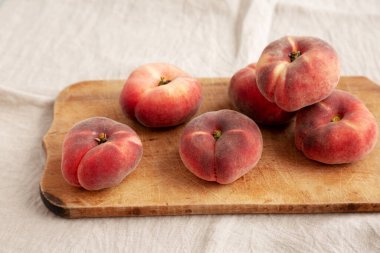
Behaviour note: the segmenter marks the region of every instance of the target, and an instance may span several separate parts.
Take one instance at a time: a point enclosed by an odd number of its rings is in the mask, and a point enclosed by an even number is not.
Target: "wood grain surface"
[[[380,212],[380,146],[379,141],[373,151],[361,161],[344,165],[326,165],[309,160],[296,150],[294,143],[294,121],[285,127],[260,127],[263,135],[264,147],[262,157],[257,166],[250,172],[232,184],[223,185],[198,179],[185,168],[180,159],[178,151],[179,137],[184,125],[167,129],[148,129],[135,122],[124,117],[118,103],[118,98],[124,81],[88,81],[71,85],[60,93],[55,102],[53,122],[43,141],[47,156],[44,172],[40,182],[40,191],[42,200],[49,209],[58,215],[69,218],[92,217],[170,215],[207,214],[268,213],[312,213],[335,212]],[[136,171],[131,174],[119,185],[113,188],[92,192],[67,185],[61,174],[61,146],[65,134],[76,122],[92,116],[105,116],[129,125],[138,133],[143,143],[144,152],[143,157]],[[380,87],[364,77],[342,77],[337,88],[348,91],[360,98],[380,122]],[[201,78],[204,95],[204,99],[198,114],[219,109],[232,108],[227,97],[228,78]]]

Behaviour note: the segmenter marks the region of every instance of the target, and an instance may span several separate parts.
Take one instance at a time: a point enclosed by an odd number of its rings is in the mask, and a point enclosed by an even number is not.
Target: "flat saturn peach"
[[[270,43],[263,51],[257,63],[257,84],[260,91],[266,99],[276,104],[285,111],[296,111],[306,106],[313,104],[322,100],[332,93],[333,89],[337,86],[340,76],[340,63],[336,52],[331,45],[321,39],[313,37],[305,37],[287,36]]]
[[[226,110],[207,112],[193,119],[186,125],[180,138],[179,153],[182,160],[187,169],[196,176],[207,181],[215,181],[221,184],[228,184],[233,182],[253,169],[258,162],[262,154],[263,144],[262,136],[260,130],[254,121],[248,117],[236,111],[224,109]]]
[[[154,128],[175,126],[183,123],[187,121],[197,112],[202,100],[202,93],[200,81],[192,77],[184,71],[173,65],[165,63],[149,63],[141,66],[135,69],[128,78],[121,92],[119,100],[123,113],[128,117],[136,120],[144,126]]]
[[[232,77],[229,84],[228,93],[230,101],[239,111],[253,119],[257,123],[265,125],[279,125],[287,123],[292,119],[296,112],[288,112],[283,110],[274,103],[269,101],[262,95],[257,86],[256,77],[256,64],[253,63],[236,72]]]
[[[142,157],[143,150],[141,140],[133,129],[126,125],[105,117],[92,117],[79,122],[72,127],[65,136],[63,143],[61,169],[63,177],[69,184],[89,190],[98,190],[115,186],[121,183],[124,178],[136,169]]]
[[[367,108],[363,102],[346,91],[339,90],[335,90],[329,97],[322,101],[313,105],[304,108],[297,112],[295,130],[295,145],[307,158],[327,164],[338,164],[356,162],[372,151],[377,141],[378,131],[377,122],[373,115]]]

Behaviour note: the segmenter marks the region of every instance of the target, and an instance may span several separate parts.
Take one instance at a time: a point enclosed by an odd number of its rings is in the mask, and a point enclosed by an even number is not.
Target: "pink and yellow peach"
[[[251,64],[235,73],[231,79],[229,84],[228,93],[231,103],[240,111],[251,118],[257,123],[268,125],[280,125],[289,122],[295,114],[294,112],[287,112],[283,110],[274,103],[270,102],[262,95],[257,86],[256,77],[256,64]]]
[[[152,63],[140,66],[131,73],[126,82],[120,95],[119,101],[122,109],[125,115],[130,118],[135,119],[143,125],[149,127],[168,127],[178,125],[187,121],[196,113],[202,100],[202,94],[200,82],[180,69],[170,64],[162,63]]]
[[[227,184],[231,183],[250,171],[258,162],[262,154],[263,144],[261,133],[255,122],[246,116],[238,112],[225,109],[226,110],[214,111],[205,113],[195,118],[188,123],[184,129],[180,139],[179,152],[184,165],[195,175],[200,178],[209,181],[215,181],[221,184]]]
[[[63,143],[61,168],[64,179],[71,185],[84,188],[88,190],[98,190],[115,186],[119,184],[122,180],[136,168],[142,156],[143,150],[141,141],[137,134],[128,126],[105,117],[94,117],[79,122],[73,126],[65,136]]]
[[[260,57],[257,64],[257,84],[259,89],[265,98],[274,103],[284,110],[289,112],[296,111],[304,107],[318,102],[330,95],[338,83],[340,76],[340,65],[337,54],[333,48],[326,42],[320,39],[312,37],[298,37],[288,36],[272,42],[265,48]]]
[[[324,163],[331,164],[335,164],[348,163],[360,160],[373,149],[377,140],[378,131],[377,123],[373,115],[361,101],[347,92],[340,90],[335,90],[329,97],[322,101],[311,106],[301,109],[296,115],[295,138],[296,147],[308,158]]]

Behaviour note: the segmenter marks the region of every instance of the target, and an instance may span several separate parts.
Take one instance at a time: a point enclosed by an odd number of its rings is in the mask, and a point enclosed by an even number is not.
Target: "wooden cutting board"
[[[62,91],[57,98],[54,107],[54,120],[43,140],[47,156],[44,172],[40,184],[41,199],[49,209],[58,215],[69,218],[90,217],[205,214],[270,213],[311,213],[334,212],[380,212],[380,142],[364,160],[350,164],[331,166],[308,160],[294,147],[294,121],[287,126],[277,128],[260,127],[263,135],[264,147],[261,160],[253,170],[230,185],[223,185],[198,179],[185,168],[180,159],[178,151],[179,138],[184,125],[167,129],[148,129],[135,122],[124,117],[118,103],[118,98],[124,81],[89,81],[75,84]],[[67,185],[61,174],[61,146],[65,134],[76,122],[92,116],[105,116],[129,125],[138,133],[143,142],[144,154],[138,168],[119,185],[110,189],[92,192]],[[359,97],[368,107],[378,120],[380,119],[380,87],[364,77],[342,77],[338,88],[346,90]],[[198,114],[208,111],[231,108],[227,95],[228,78],[202,78],[204,100]]]

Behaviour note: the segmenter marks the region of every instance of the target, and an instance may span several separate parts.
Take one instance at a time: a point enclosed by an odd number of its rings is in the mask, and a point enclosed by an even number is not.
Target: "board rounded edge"
[[[70,218],[70,213],[68,209],[64,208],[63,203],[59,198],[47,192],[44,192],[40,186],[39,188],[40,196],[42,200],[42,201],[47,208],[49,210],[56,215],[65,218]]]

